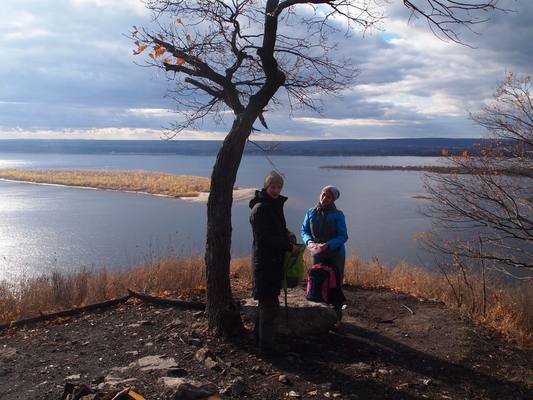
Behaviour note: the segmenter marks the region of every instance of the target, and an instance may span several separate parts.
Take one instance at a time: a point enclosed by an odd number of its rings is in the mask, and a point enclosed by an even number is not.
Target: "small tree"
[[[476,261],[484,268],[486,263],[503,272],[529,279],[533,278],[533,88],[530,77],[518,77],[510,73],[497,90],[493,99],[480,113],[470,116],[474,121],[487,129],[488,137],[478,156],[463,155],[449,158],[450,163],[464,170],[465,174],[430,174],[425,186],[433,199],[427,213],[435,220],[437,229],[425,241],[432,249],[453,256],[455,260]],[[447,232],[456,231],[456,238],[448,239],[438,232],[443,230]]]
[[[175,84],[172,95],[179,107],[181,118],[175,125],[171,136],[209,115],[221,119],[228,115],[233,121],[230,130],[220,148],[213,169],[207,208],[207,236],[205,258],[207,274],[207,309],[209,326],[221,334],[229,334],[243,327],[233,303],[229,278],[232,192],[245,144],[257,120],[267,129],[265,114],[268,105],[279,105],[278,90],[283,87],[288,98],[283,104],[319,109],[321,96],[338,93],[351,83],[357,72],[352,62],[339,51],[337,39],[347,36],[356,28],[367,30],[382,19],[381,10],[372,0],[147,0],[147,7],[154,12],[157,31],[135,28],[132,37],[137,46],[136,55],[150,48],[150,65],[163,69]],[[470,15],[495,9],[497,0],[460,2],[449,0],[404,0],[403,4],[409,8],[414,16],[420,16],[427,21],[433,31],[453,41],[460,41],[454,29],[461,25],[472,25],[483,20]]]

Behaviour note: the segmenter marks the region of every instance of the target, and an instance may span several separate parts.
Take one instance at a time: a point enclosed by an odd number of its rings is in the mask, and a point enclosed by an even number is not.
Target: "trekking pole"
[[[289,317],[288,306],[287,293],[287,289],[286,285],[284,289],[285,307],[286,324],[287,330],[289,327]]]

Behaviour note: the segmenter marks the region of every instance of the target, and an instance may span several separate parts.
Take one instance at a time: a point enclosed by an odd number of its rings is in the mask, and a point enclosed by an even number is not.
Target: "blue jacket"
[[[344,244],[348,239],[344,213],[333,206],[326,210],[321,210],[316,208],[310,208],[306,214],[301,229],[301,237],[306,246],[309,241],[313,241],[319,243],[327,243],[328,247],[328,253],[338,251],[338,255],[345,256],[345,249]]]

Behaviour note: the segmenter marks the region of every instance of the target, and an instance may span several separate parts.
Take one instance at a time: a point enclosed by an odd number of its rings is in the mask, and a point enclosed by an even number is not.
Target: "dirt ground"
[[[313,399],[329,398],[346,399],[495,399],[533,399],[533,353],[508,344],[482,327],[460,317],[440,304],[389,291],[348,288],[346,294],[348,301],[344,322],[340,329],[322,336],[282,339],[290,347],[289,354],[262,357],[255,349],[251,332],[229,343],[207,336],[204,313],[157,306],[131,300],[122,305],[48,323],[40,323],[0,334],[0,399],[61,399],[66,380],[78,385],[85,384],[98,392],[96,399],[110,399],[123,387],[131,387],[146,399],[172,399],[177,389],[166,386],[160,377],[170,376],[217,386],[222,398],[259,399],[263,400],[292,398]],[[150,355],[160,355],[161,359],[175,361],[173,367],[143,371],[136,361]],[[208,349],[210,363],[198,357],[198,349]]]

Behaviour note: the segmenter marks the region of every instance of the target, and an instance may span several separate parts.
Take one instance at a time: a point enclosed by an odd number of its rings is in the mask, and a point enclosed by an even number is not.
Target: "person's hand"
[[[294,244],[293,246],[292,244],[292,254],[293,256],[297,256],[299,254],[300,248],[299,246]]]
[[[328,247],[327,243],[322,243],[317,245],[317,251],[316,249],[317,254],[327,251]]]

